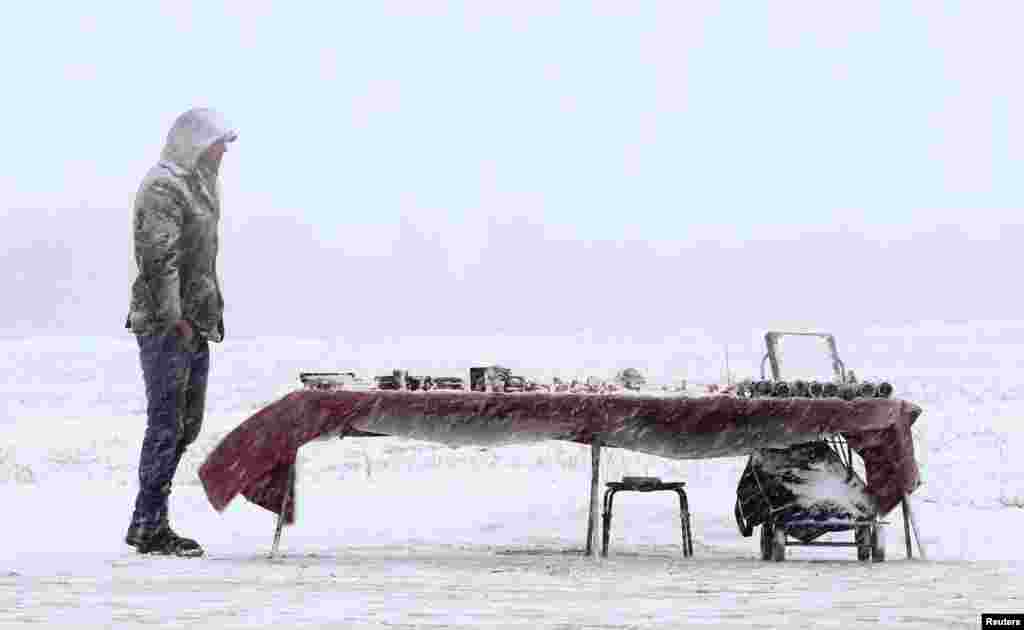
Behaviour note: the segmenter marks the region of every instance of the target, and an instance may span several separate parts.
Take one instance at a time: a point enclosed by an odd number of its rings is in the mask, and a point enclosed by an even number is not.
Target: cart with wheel
[[[763,449],[752,455],[740,480],[735,512],[738,527],[744,536],[751,536],[755,527],[760,526],[760,548],[762,560],[785,560],[787,546],[856,547],[858,560],[880,562],[885,560],[884,522],[878,519],[878,511],[862,480],[831,443],[818,441],[783,449]],[[816,540],[827,533],[852,531],[852,542]]]
[[[760,449],[752,454],[739,481],[735,511],[737,525],[742,536],[751,537],[755,527],[760,526],[760,548],[762,560],[785,560],[787,546],[856,547],[858,560],[880,562],[885,560],[884,522],[879,519],[878,506],[854,468],[854,453],[841,435],[825,436],[820,440],[779,449]],[[892,388],[857,387],[856,380],[839,358],[834,337],[824,333],[793,333],[771,332],[765,335],[767,352],[762,361],[761,382],[747,389],[753,397],[763,393],[777,396],[842,397],[845,392],[854,395],[887,396]],[[781,379],[781,360],[778,352],[780,339],[786,335],[815,336],[825,340],[833,371],[832,387],[809,387],[798,381],[791,386]],[[852,531],[852,541],[818,541],[825,534]],[[772,381],[765,381],[764,366],[767,361],[771,365]]]

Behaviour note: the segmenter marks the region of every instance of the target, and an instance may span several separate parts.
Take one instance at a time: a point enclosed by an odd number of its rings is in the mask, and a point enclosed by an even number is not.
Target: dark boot
[[[148,545],[149,541],[153,540],[158,532],[158,528],[132,523],[125,536],[125,542],[130,546],[138,548],[141,546]]]
[[[178,555],[201,556],[205,552],[196,540],[178,535],[171,527],[165,514],[162,524],[162,530],[167,538],[174,542],[174,548],[187,553],[178,553]]]
[[[130,527],[125,539],[126,543],[136,548],[137,552],[142,554],[175,555],[181,557],[199,557],[204,555],[204,550],[195,540],[177,535],[170,527],[166,525],[154,531],[134,526]]]

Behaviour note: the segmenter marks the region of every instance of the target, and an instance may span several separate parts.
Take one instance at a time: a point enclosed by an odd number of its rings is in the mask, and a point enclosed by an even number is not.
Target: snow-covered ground
[[[172,498],[172,518],[178,530],[201,540],[208,552],[201,560],[139,557],[121,542],[135,492],[137,457],[146,418],[133,338],[0,338],[0,500],[5,508],[0,549],[0,628],[36,622],[57,626],[293,626],[644,627],[707,623],[768,628],[826,626],[978,627],[981,612],[1024,611],[1024,508],[1024,322],[935,323],[838,333],[842,356],[861,377],[884,377],[926,411],[914,429],[925,483],[915,496],[930,562],[906,562],[900,512],[889,515],[888,563],[861,565],[847,549],[789,548],[789,562],[777,564],[759,561],[756,538],[741,538],[732,519],[732,502],[743,459],[674,461],[607,448],[602,471],[607,481],[631,474],[687,481],[694,522],[695,557],[681,558],[677,508],[672,494],[619,494],[609,559],[593,561],[576,554],[584,542],[590,451],[578,445],[554,442],[496,449],[455,449],[391,438],[354,439],[313,443],[300,451],[299,522],[285,531],[280,559],[266,560],[274,524],[272,515],[239,499],[220,515],[208,507],[195,470],[220,438],[262,405],[295,387],[299,370],[355,368],[370,373],[396,366],[456,374],[472,364],[499,361],[525,374],[531,366],[553,366],[534,375],[602,375],[633,364],[658,380],[718,381],[722,373],[722,343],[696,330],[659,342],[581,339],[398,339],[356,345],[341,339],[234,339],[214,348],[207,420],[202,434],[183,462]],[[729,344],[730,368],[739,376],[757,375],[761,352],[754,336]]]

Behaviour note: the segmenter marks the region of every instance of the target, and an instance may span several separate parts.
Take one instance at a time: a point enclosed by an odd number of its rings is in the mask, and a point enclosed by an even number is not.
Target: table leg
[[[595,437],[591,445],[592,470],[586,551],[586,556],[597,557],[599,506],[600,464],[601,444]]]
[[[913,558],[912,543],[910,527],[910,520],[907,500],[905,497],[901,502],[904,525],[905,541],[907,556],[908,560]]]
[[[277,553],[289,502],[292,488],[295,481],[295,462],[293,461],[289,468],[288,480],[277,521],[272,549],[268,557],[272,559]]]
[[[927,561],[926,551],[923,545],[917,521],[914,514],[909,495],[904,495],[903,501],[909,517],[910,523],[917,541],[918,549],[921,559]]]

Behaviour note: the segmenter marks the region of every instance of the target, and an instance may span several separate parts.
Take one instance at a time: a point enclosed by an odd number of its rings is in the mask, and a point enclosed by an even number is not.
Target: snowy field
[[[694,523],[695,557],[681,558],[677,508],[671,493],[618,495],[610,558],[597,561],[582,558],[590,468],[588,448],[557,442],[493,449],[455,449],[391,438],[333,440],[309,445],[300,451],[298,524],[285,530],[281,558],[267,561],[274,523],[272,515],[239,499],[220,515],[209,507],[196,476],[197,468],[219,439],[257,409],[296,386],[298,371],[354,368],[370,374],[397,366],[457,374],[473,364],[500,362],[530,376],[607,376],[623,366],[636,365],[657,381],[719,382],[723,374],[723,341],[694,330],[658,342],[623,339],[397,339],[356,345],[341,339],[234,339],[213,348],[208,415],[202,434],[183,462],[170,503],[175,528],[202,541],[208,556],[197,560],[137,556],[122,541],[135,491],[138,451],[144,428],[144,400],[134,338],[0,338],[0,429],[0,499],[5,507],[0,562],[0,626],[109,627],[462,627],[643,628],[715,623],[729,627],[978,627],[981,612],[1024,612],[1024,427],[1024,322],[925,323],[837,333],[842,357],[862,378],[879,377],[893,381],[898,395],[925,408],[914,432],[925,484],[914,496],[930,561],[906,561],[899,509],[888,517],[888,563],[858,564],[851,549],[790,548],[786,564],[760,562],[756,539],[739,536],[731,512],[743,459],[679,462],[606,448],[602,476],[649,475],[687,482]],[[731,371],[740,377],[756,375],[762,351],[756,333],[748,339],[728,340]],[[561,366],[561,371],[533,372],[531,366]]]

